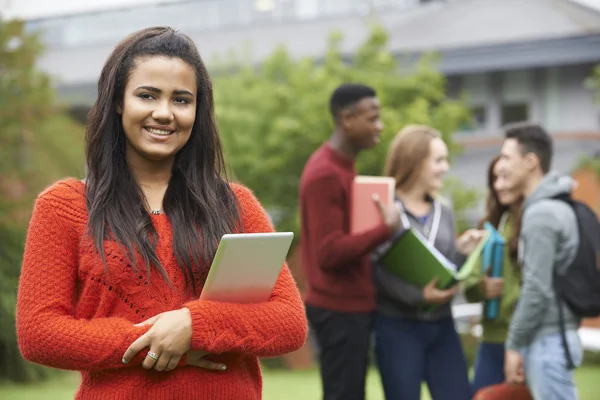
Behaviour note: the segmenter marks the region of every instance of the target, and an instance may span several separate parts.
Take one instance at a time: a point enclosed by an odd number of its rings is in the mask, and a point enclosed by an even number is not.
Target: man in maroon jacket
[[[300,184],[301,242],[302,264],[307,282],[305,298],[307,315],[319,345],[321,376],[325,400],[363,400],[365,396],[365,380],[375,298],[369,253],[379,245],[390,239],[391,235],[400,225],[399,211],[393,206],[387,209],[380,208],[385,222],[369,231],[356,235],[350,235],[350,188],[356,173],[354,161],[360,151],[375,146],[379,141],[383,127],[380,117],[380,107],[374,89],[361,84],[345,84],[338,87],[333,93],[330,100],[330,108],[335,124],[333,135],[310,158],[305,166]]]

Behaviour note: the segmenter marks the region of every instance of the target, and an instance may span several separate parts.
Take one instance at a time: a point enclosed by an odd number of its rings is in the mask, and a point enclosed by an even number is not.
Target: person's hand
[[[380,197],[376,194],[373,195],[373,200],[376,204],[379,210],[383,220],[387,227],[393,232],[397,230],[401,225],[401,218],[400,211],[397,206],[393,203],[387,206],[387,207],[382,204]]]
[[[186,307],[182,309],[161,313],[138,324],[135,326],[152,325],[150,330],[133,342],[126,351],[123,357],[123,363],[129,362],[134,356],[145,348],[150,348],[149,352],[142,364],[144,368],[149,369],[153,368],[158,371],[168,370],[169,371],[175,369],[181,358],[190,348],[192,333],[192,321],[190,311]]]
[[[186,365],[188,365],[211,370],[215,370],[222,371],[226,370],[226,366],[223,364],[214,362],[209,360],[204,357],[208,355],[207,352],[195,350],[189,350],[186,354]]]
[[[436,277],[424,287],[423,292],[424,299],[427,304],[434,304],[436,305],[448,303],[453,297],[457,292],[459,288],[457,285],[449,289],[442,290],[437,288],[438,278]]]
[[[456,249],[464,255],[467,255],[474,251],[479,242],[485,234],[485,230],[469,229],[460,236],[456,241]]]
[[[490,277],[490,269],[489,266],[481,281],[480,286],[486,300],[496,298],[501,296],[503,292],[503,278],[494,278]]]
[[[504,366],[506,381],[510,384],[525,384],[525,375],[524,371],[523,358],[520,352],[512,350],[507,350],[505,354],[505,368]]]
[[[571,185],[571,189],[570,193],[572,193],[578,189],[579,187],[579,182],[575,180],[572,180]]]

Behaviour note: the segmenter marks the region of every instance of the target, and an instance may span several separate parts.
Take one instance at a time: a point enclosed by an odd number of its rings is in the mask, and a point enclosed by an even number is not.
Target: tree
[[[34,199],[38,192],[55,180],[66,175],[79,176],[83,171],[83,128],[64,115],[63,109],[56,103],[50,77],[35,69],[35,63],[41,52],[42,48],[36,35],[27,33],[21,21],[0,21],[0,124],[2,128],[0,138],[0,324],[4,329],[0,329],[0,378],[18,381],[32,380],[45,376],[48,370],[32,366],[21,358],[17,345],[14,327],[16,292],[27,224]]]
[[[221,63],[219,67],[236,73],[217,75],[214,82],[217,117],[228,162],[235,178],[250,186],[276,219],[278,229],[298,231],[297,202],[299,181],[303,167],[312,152],[329,137],[333,127],[328,108],[329,95],[339,83],[350,81],[367,83],[377,89],[382,108],[382,118],[386,127],[381,142],[375,149],[360,155],[357,165],[360,173],[380,175],[390,140],[397,131],[409,123],[427,124],[439,129],[454,155],[457,149],[450,135],[470,116],[463,102],[447,99],[444,78],[435,68],[436,57],[432,56],[424,57],[410,73],[401,73],[396,59],[386,47],[388,35],[382,28],[374,26],[368,38],[347,63],[340,51],[341,33],[331,34],[327,51],[321,63],[309,58],[295,61],[283,47],[276,50],[257,69],[248,64]]]
[[[463,182],[456,178],[448,178],[444,186],[444,192],[447,197],[451,199],[452,205],[455,215],[456,231],[460,233],[464,232],[468,229],[474,227],[473,215],[472,210],[478,205],[481,198],[481,193],[478,189],[467,185]]]
[[[600,65],[597,65],[593,70],[591,76],[587,78],[584,82],[584,86],[589,89],[593,91],[597,103],[600,103]]]

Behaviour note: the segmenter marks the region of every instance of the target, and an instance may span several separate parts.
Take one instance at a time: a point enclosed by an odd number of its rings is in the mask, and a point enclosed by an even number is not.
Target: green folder
[[[394,243],[381,259],[382,266],[400,278],[412,284],[423,288],[437,276],[438,280],[438,288],[445,289],[453,286],[468,277],[473,269],[480,267],[478,260],[485,244],[490,237],[490,231],[486,232],[475,249],[468,257],[464,264],[459,269],[444,256],[417,231],[410,228]]]

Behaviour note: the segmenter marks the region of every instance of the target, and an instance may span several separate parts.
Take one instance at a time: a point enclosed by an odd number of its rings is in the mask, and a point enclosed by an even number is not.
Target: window
[[[274,0],[253,0],[253,9],[252,18],[253,22],[267,22],[272,20],[274,16],[276,5]]]
[[[275,1],[273,0],[254,0],[254,8],[256,11],[263,12],[272,11],[275,7]]]
[[[324,15],[336,15],[334,16],[350,14],[361,6],[361,2],[356,0],[322,0],[321,6]]]
[[[319,0],[303,0],[295,2],[296,8],[296,14],[299,19],[311,19],[315,17],[319,14]]]
[[[280,0],[280,14],[283,19],[292,19],[295,17],[296,11],[296,5],[294,0]],[[295,0],[301,2],[305,0]]]
[[[502,125],[510,123],[525,121],[529,120],[529,105],[525,103],[511,103],[507,104],[503,104],[501,111],[501,121]]]
[[[486,119],[486,107],[482,105],[478,106],[471,106],[470,111],[472,116],[472,120],[464,123],[460,126],[458,131],[461,133],[474,133],[481,130],[485,129]]]

